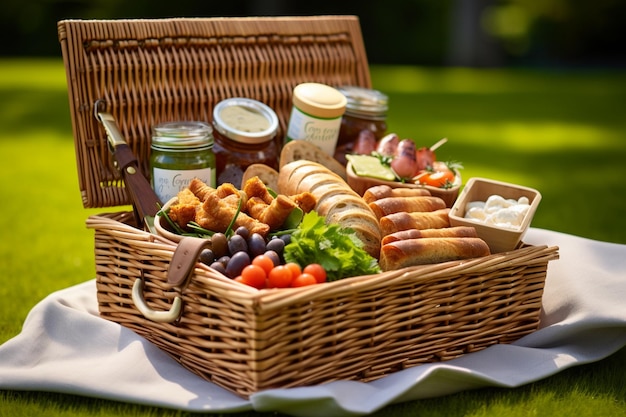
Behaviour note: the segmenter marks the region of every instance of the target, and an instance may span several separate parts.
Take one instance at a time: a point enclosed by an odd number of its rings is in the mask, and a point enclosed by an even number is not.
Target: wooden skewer
[[[432,151],[434,151],[447,142],[448,139],[447,138],[443,138],[441,139],[430,147],[429,149]]]

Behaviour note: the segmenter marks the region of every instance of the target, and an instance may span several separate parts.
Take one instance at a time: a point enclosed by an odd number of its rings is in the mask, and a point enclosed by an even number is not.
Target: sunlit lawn
[[[539,189],[544,196],[532,226],[613,242],[626,243],[625,199],[626,193],[626,116],[626,78],[623,73],[607,73],[405,68],[372,67],[374,86],[389,94],[391,108],[388,121],[390,130],[428,146],[444,136],[450,140],[438,153],[440,159],[462,161],[464,178],[483,176],[522,184]],[[48,293],[93,278],[92,232],[84,227],[84,218],[103,209],[83,210],[79,195],[64,72],[61,60],[41,61],[0,61],[0,231],[0,344],[18,333],[30,308]],[[388,407],[376,415],[437,416],[460,415],[484,416],[571,415],[617,415],[626,413],[626,353],[625,349],[606,360],[563,372],[556,376],[515,390],[489,389]],[[181,415],[169,411],[59,395],[5,392],[0,394],[0,415],[153,415]]]

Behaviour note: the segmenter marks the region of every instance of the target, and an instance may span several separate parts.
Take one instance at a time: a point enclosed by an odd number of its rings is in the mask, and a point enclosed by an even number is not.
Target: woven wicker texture
[[[198,375],[244,397],[267,388],[309,385],[344,379],[371,381],[402,369],[428,362],[446,360],[496,344],[512,342],[538,328],[548,261],[558,258],[558,248],[539,245],[477,259],[409,268],[365,277],[356,277],[309,287],[258,291],[227,278],[198,262],[188,284],[176,289],[167,283],[167,271],[177,244],[132,226],[136,219],[130,211],[90,217],[86,224],[95,231],[95,261],[100,315],[144,336]],[[267,103],[279,115],[281,140],[290,114],[292,87],[304,81],[315,81],[337,86],[348,84],[370,87],[369,71],[358,20],[352,16],[188,19],[59,22],[58,28],[66,69],[80,189],[85,207],[112,207],[131,202],[109,154],[105,132],[93,114],[96,101],[103,100],[145,171],[149,160],[151,126],[173,120],[211,120],[213,106],[223,99],[242,95]],[[182,316],[171,324],[146,319],[132,298],[135,282],[143,283],[143,300],[151,311],[168,311],[177,296],[183,301]]]
[[[133,216],[119,212],[115,215],[90,217],[87,225],[95,230],[98,298],[101,315],[134,330],[169,353],[184,366],[201,376],[244,397],[267,388],[311,385],[342,379],[371,381],[399,370],[428,362],[447,360],[500,343],[509,343],[535,330],[538,326],[543,290],[549,261],[558,258],[557,247],[530,246],[514,251],[471,260],[416,267],[371,276],[359,277],[309,287],[259,291],[231,280],[198,263],[189,286],[179,291],[167,286],[166,271],[175,246],[162,238],[135,229],[119,221]],[[136,279],[145,280],[145,300],[156,310],[168,310],[177,294],[184,300],[183,314],[179,322],[171,324],[156,323],[144,318],[134,306],[130,296]]]
[[[98,21],[65,20],[58,23],[58,33],[67,74],[69,99],[76,149],[79,184],[84,207],[107,207],[123,205],[130,203],[119,174],[111,162],[104,132],[93,115],[95,102],[102,99],[117,121],[124,137],[147,173],[150,147],[150,128],[157,123],[176,120],[212,120],[212,109],[217,102],[230,97],[248,97],[264,102],[276,111],[280,121],[278,140],[283,138],[291,107],[292,88],[301,82],[314,81],[336,86],[351,85],[370,87],[369,70],[359,22],[355,16],[312,16],[306,17],[204,18]]]

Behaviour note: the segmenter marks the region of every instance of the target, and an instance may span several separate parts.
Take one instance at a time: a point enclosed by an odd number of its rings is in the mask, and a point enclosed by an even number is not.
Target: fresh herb
[[[327,272],[328,281],[333,281],[348,277],[381,273],[377,260],[369,255],[363,248],[363,244],[351,228],[342,228],[337,224],[325,224],[325,218],[312,211],[304,215],[302,221],[291,237],[291,242],[284,248],[284,257],[287,262],[294,262],[300,265],[307,265],[315,263],[321,264]]]
[[[449,162],[445,162],[445,164],[455,175],[455,176],[459,175],[459,170],[460,170],[464,168],[462,163],[457,161],[447,161]]]
[[[171,228],[176,234],[180,234],[181,235],[185,233],[185,231],[175,222],[169,217],[169,208],[165,209],[166,208],[161,207],[157,213],[157,217],[158,216],[164,217]]]
[[[393,159],[393,155],[385,155],[380,153],[376,151],[371,152],[371,156],[375,157],[379,160],[382,165],[389,168]]]
[[[194,221],[187,223],[185,230],[170,218],[169,213],[169,208],[163,208],[161,207],[157,213],[158,216],[164,217],[172,230],[175,233],[182,236],[190,236],[202,238],[209,238],[216,232],[204,228]],[[230,236],[235,233],[233,229],[236,220],[240,213],[243,199],[239,198],[236,211],[227,228],[224,233],[226,236]]]
[[[187,224],[187,228],[194,232],[195,233],[188,233],[188,236],[189,235],[202,238],[211,238],[211,236],[216,233],[215,232],[202,227],[197,222],[193,221],[188,223]]]

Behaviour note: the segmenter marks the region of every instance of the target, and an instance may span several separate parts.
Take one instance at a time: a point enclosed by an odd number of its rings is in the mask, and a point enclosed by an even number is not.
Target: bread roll
[[[389,197],[404,197],[427,196],[432,195],[426,188],[415,188],[393,187],[386,185],[376,185],[378,186],[373,186],[367,189],[363,195],[363,199],[368,203],[372,202],[379,199]]]
[[[489,246],[481,238],[455,238],[443,237],[441,238],[425,238],[401,240],[389,243],[382,246],[379,264],[383,271],[395,270],[406,267],[418,265],[431,264],[456,260],[475,258],[490,255]]]
[[[271,189],[275,192],[278,192],[278,172],[274,169],[264,164],[252,164],[245,170],[243,175],[242,182],[240,188],[251,178],[257,176],[267,187]]]
[[[282,167],[292,162],[300,160],[306,160],[316,162],[320,164],[341,177],[345,181],[347,180],[347,176],[345,168],[340,162],[327,154],[314,144],[305,140],[294,140],[285,144],[281,151],[279,166],[282,171]]]
[[[370,203],[369,206],[377,217],[380,218],[386,215],[401,212],[422,212],[433,211],[446,208],[446,204],[444,200],[435,196],[415,196],[413,197],[388,197],[376,200]]]
[[[436,237],[477,237],[477,233],[475,227],[465,226],[452,226],[454,227],[449,227],[437,229],[423,229],[425,230],[411,229],[403,230],[393,233],[387,235],[382,238],[381,245],[400,240]]]
[[[380,242],[381,236],[377,218],[365,202],[342,178],[321,164],[311,161],[293,161],[285,165],[280,169],[278,179],[279,189],[282,194],[291,195],[309,191],[316,199],[315,209],[318,214],[325,217],[327,223],[334,222],[345,228],[349,227],[354,230],[355,234],[363,243],[363,249],[369,254],[377,259],[380,254]]]
[[[446,208],[428,212],[416,212],[412,213],[402,212],[390,214],[382,217],[379,220],[382,237],[402,230],[413,229],[423,230],[424,229],[435,229],[439,228],[450,227],[449,216],[450,208]]]

